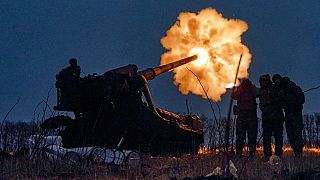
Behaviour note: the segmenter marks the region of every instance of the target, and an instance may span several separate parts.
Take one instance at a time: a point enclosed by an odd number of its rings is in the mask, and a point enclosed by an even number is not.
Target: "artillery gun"
[[[68,148],[95,146],[99,146],[111,148],[118,147],[125,149],[137,150],[154,154],[183,153],[196,152],[200,144],[203,143],[203,125],[201,119],[197,116],[189,114],[185,115],[178,115],[156,107],[154,104],[148,85],[148,80],[151,80],[163,73],[190,62],[196,60],[197,56],[196,55],[165,65],[153,68],[149,68],[143,71],[139,71],[136,65],[129,65],[108,71],[101,75],[91,75],[68,82],[63,82],[61,71],[57,76],[57,105],[53,108],[58,111],[66,111],[73,112],[75,116],[74,119],[68,116],[58,116],[47,119],[41,126],[42,128],[49,129],[65,126],[65,129],[61,133],[63,145]]]

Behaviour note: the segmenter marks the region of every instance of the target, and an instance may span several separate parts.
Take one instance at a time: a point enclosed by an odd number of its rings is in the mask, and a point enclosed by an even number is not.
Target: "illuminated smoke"
[[[226,19],[214,9],[207,8],[200,11],[198,14],[186,12],[180,13],[178,19],[174,25],[167,31],[166,36],[161,39],[161,43],[168,51],[162,54],[161,65],[176,61],[182,58],[196,54],[199,56],[197,60],[180,67],[174,69],[174,84],[178,86],[180,91],[184,94],[191,92],[197,95],[200,95],[205,98],[203,90],[197,79],[188,69],[189,69],[197,75],[204,87],[209,97],[215,101],[219,101],[222,94],[226,93],[226,88],[232,87],[234,82],[236,72],[239,61],[240,55],[243,54],[242,60],[240,66],[238,78],[243,78],[248,77],[248,70],[251,60],[251,55],[248,48],[241,42],[241,35],[248,29],[248,25],[244,21],[237,19]]]

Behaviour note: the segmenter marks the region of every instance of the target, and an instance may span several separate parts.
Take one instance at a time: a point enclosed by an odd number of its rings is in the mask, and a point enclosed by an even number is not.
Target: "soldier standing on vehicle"
[[[236,113],[237,117],[236,130],[236,153],[238,157],[242,157],[242,151],[246,138],[246,134],[248,135],[248,139],[249,153],[250,156],[254,156],[256,149],[257,127],[258,127],[257,108],[256,97],[257,99],[257,89],[252,83],[249,79],[244,79],[239,87],[235,88],[235,89],[231,96],[234,100],[237,100]]]
[[[60,108],[64,108],[66,110],[73,110],[75,107],[77,103],[77,96],[79,93],[79,84],[81,68],[79,67],[77,63],[77,59],[73,58],[69,60],[69,62],[70,66],[61,70],[56,76],[56,86],[58,89],[58,95],[60,99],[58,100],[59,106]]]
[[[283,106],[285,114],[285,123],[288,139],[296,157],[302,157],[303,147],[302,133],[303,127],[303,122],[302,111],[305,100],[304,94],[300,87],[298,86],[287,77],[282,77],[277,74],[272,77],[274,82],[277,82],[278,86],[278,92],[282,98]]]
[[[77,63],[77,59],[73,58],[69,60],[69,62],[70,66],[63,70],[66,71],[67,74],[66,75],[70,76],[66,78],[69,78],[67,79],[74,80],[78,80],[80,77],[81,68],[80,67]]]
[[[273,133],[275,141],[275,153],[278,157],[282,157],[283,135],[283,127],[284,117],[282,108],[279,97],[276,92],[273,84],[271,80],[270,75],[266,74],[267,75],[261,75],[259,81],[261,87],[259,91],[260,110],[262,111],[262,117],[263,137],[264,155],[267,161],[272,154],[271,147],[271,138]]]

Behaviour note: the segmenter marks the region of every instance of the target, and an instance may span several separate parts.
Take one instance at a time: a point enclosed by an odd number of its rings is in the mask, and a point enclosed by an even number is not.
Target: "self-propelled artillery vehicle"
[[[71,78],[63,70],[56,76],[57,98],[57,105],[53,108],[58,111],[66,111],[74,113],[74,118],[67,116],[58,116],[47,119],[41,126],[42,128],[49,129],[65,126],[65,129],[61,132],[62,142],[65,148],[96,146],[112,148],[117,147],[125,149],[137,150],[154,154],[183,153],[196,152],[200,144],[203,143],[203,125],[201,120],[198,116],[190,114],[184,115],[175,114],[156,107],[152,99],[148,85],[148,81],[153,79],[163,73],[190,62],[196,60],[197,56],[195,55],[166,65],[139,71],[136,65],[129,65],[108,71],[101,75],[89,75],[85,77]]]

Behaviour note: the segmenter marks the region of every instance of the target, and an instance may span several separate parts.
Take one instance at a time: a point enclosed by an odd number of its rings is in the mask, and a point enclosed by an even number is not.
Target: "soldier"
[[[60,96],[58,102],[60,102],[59,105],[62,108],[67,108],[64,110],[69,110],[74,109],[74,108],[76,104],[76,100],[78,92],[80,76],[81,69],[79,65],[78,67],[77,60],[73,58],[69,60],[69,62],[70,66],[61,70],[56,76],[57,82],[56,81],[56,86],[58,89],[58,96]]]
[[[77,60],[74,58],[73,58],[69,60],[69,62],[70,66],[66,68],[62,69],[56,77],[57,80],[62,81],[60,82],[64,85],[65,83],[68,87],[69,84],[67,83],[71,83],[79,80],[80,79],[80,75],[81,69],[79,65],[78,67]]]
[[[303,144],[302,135],[303,126],[302,111],[305,100],[304,94],[299,86],[298,86],[287,77],[280,78],[282,77],[276,74],[272,78],[274,82],[277,82],[278,89],[278,93],[279,93],[282,99],[282,104],[284,109],[285,115],[285,124],[288,137],[291,146],[293,150],[296,157],[302,157]]]
[[[257,99],[257,89],[252,83],[249,79],[244,79],[239,87],[235,89],[231,96],[235,100],[237,100],[237,106],[236,115],[238,115],[237,119],[236,130],[236,150],[237,156],[242,157],[242,152],[243,146],[246,138],[246,134],[248,134],[249,155],[254,156],[256,149],[257,127],[258,127],[257,108],[256,97]]]
[[[80,66],[78,66],[77,61],[77,59],[73,58],[69,60],[69,64],[71,65],[64,70],[65,71],[69,74],[65,74],[68,75],[71,77],[67,77],[71,79],[78,80],[80,78],[80,74],[81,70]]]
[[[273,133],[275,142],[275,153],[278,157],[282,157],[283,135],[283,127],[284,117],[282,108],[279,102],[280,101],[279,96],[275,93],[275,88],[271,80],[270,75],[266,74],[267,75],[261,75],[259,81],[261,87],[259,91],[260,109],[262,112],[262,117],[263,137],[264,155],[267,161],[272,154],[271,147],[271,139]]]

